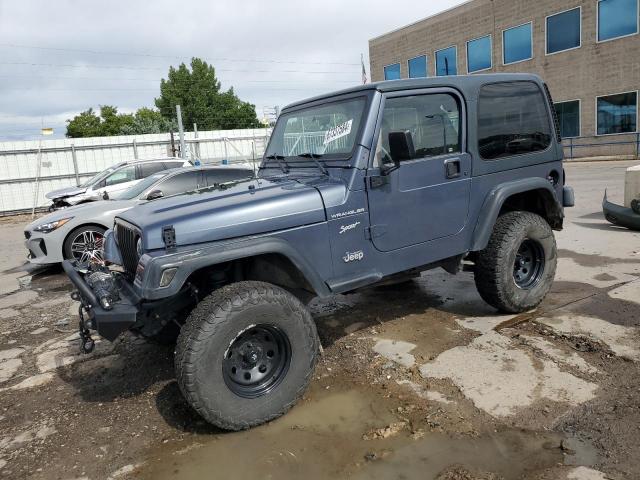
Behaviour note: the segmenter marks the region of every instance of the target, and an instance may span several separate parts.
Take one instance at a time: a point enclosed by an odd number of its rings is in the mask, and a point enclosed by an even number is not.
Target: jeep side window
[[[386,99],[376,154],[376,161],[379,166],[392,161],[389,151],[389,133],[399,131],[409,131],[412,135],[416,156],[410,160],[455,153],[459,153],[461,148],[460,133],[460,110],[457,99],[453,95],[442,93],[392,98]]]
[[[486,160],[491,160],[545,150],[549,147],[551,140],[551,128],[544,95],[535,83],[519,81],[486,85],[481,88],[478,103],[478,147],[481,157]]]

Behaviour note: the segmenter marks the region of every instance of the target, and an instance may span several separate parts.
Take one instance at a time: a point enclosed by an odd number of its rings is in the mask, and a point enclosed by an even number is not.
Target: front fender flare
[[[327,285],[310,263],[294,248],[286,241],[280,238],[254,238],[230,242],[214,242],[200,245],[183,250],[171,252],[158,256],[144,255],[141,260],[144,266],[144,279],[141,283],[137,278],[134,287],[141,298],[148,300],[156,300],[172,296],[179,292],[190,275],[194,272],[203,268],[235,260],[266,254],[279,254],[289,259],[307,280],[317,295],[326,296],[331,293]],[[169,286],[162,288],[158,287],[163,271],[169,268],[177,268],[176,274]]]
[[[470,251],[479,251],[485,248],[492,233],[493,227],[506,200],[513,195],[530,191],[541,190],[547,197],[547,203],[551,205],[551,212],[546,212],[552,215],[563,216],[561,204],[558,202],[556,193],[548,180],[540,177],[535,177],[516,180],[500,184],[493,188],[486,197],[480,212],[473,234]]]

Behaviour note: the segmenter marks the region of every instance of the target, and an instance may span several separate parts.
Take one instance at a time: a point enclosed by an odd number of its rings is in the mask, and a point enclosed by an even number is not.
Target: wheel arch
[[[227,283],[248,280],[268,282],[286,289],[297,295],[301,300],[316,295],[325,296],[331,294],[328,286],[312,265],[285,240],[276,238],[253,239],[235,244],[216,245],[194,252],[186,252],[178,256],[157,257],[145,278],[141,296],[146,299],[166,298],[175,294],[186,284],[193,281]],[[158,288],[159,283],[163,270],[173,266],[178,267],[175,280],[166,288]]]
[[[470,250],[479,251],[485,248],[487,244],[496,221],[499,216],[510,211],[520,210],[538,214],[546,220],[553,229],[562,229],[564,215],[562,207],[558,201],[552,185],[547,179],[539,178],[527,178],[501,184],[492,189],[485,199],[474,230]]]

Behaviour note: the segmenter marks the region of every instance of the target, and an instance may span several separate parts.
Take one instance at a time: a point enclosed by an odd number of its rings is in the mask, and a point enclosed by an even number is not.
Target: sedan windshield
[[[169,171],[161,171],[146,178],[134,185],[120,192],[110,195],[110,199],[115,200],[130,200],[138,197],[144,192],[162,179],[168,175]]]
[[[295,162],[305,162],[315,166],[318,159],[327,160],[345,159],[350,156],[355,144],[361,125],[366,103],[366,97],[359,97],[347,100],[338,101],[285,113],[280,116],[273,132],[265,157],[267,162],[272,158],[277,168],[277,160],[284,160],[288,163]]]

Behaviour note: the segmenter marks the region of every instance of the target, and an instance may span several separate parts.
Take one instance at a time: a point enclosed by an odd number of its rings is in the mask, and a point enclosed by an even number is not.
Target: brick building
[[[597,144],[629,139],[630,143],[624,153],[637,153],[635,142],[639,136],[638,115],[640,80],[640,0],[490,0],[472,0],[457,7],[369,40],[371,77],[373,81],[412,77],[473,74],[479,72],[527,72],[539,74],[549,85],[559,114],[563,138],[592,137]],[[606,155],[602,148],[585,148],[580,154]]]

